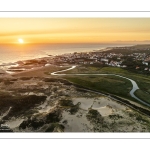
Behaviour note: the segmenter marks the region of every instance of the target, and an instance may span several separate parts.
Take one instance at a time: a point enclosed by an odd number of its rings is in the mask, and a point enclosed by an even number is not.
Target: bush
[[[91,108],[88,112],[88,114],[86,116],[88,120],[92,123],[103,123],[103,118],[100,113],[96,110],[92,109]]]
[[[50,126],[44,131],[47,132],[55,132],[56,129],[61,129],[59,130],[64,131],[64,126],[61,124],[54,123],[50,124]]]
[[[40,104],[40,103],[45,101],[46,97],[47,96],[38,96],[34,95],[22,96],[13,96],[8,93],[5,93],[1,92],[0,95],[0,108],[7,109],[5,108],[9,109],[9,107],[12,107],[11,112],[10,110],[9,116],[17,115],[18,114],[23,113],[24,115],[25,111],[26,111],[35,106],[35,104]],[[3,110],[1,109],[0,111],[2,112]]]
[[[42,126],[44,125],[44,121],[42,120],[38,120],[34,118],[34,119],[31,120],[31,119],[26,120],[21,123],[19,127],[19,129],[25,129],[29,127],[34,128],[32,129],[37,129]]]
[[[69,106],[70,107],[74,106],[71,100],[60,100],[59,103],[60,106],[65,106],[65,107]]]

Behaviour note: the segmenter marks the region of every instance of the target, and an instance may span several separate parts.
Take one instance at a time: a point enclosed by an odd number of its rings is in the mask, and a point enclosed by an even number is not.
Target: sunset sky
[[[18,43],[18,39],[23,39],[25,43],[103,43],[116,42],[123,41],[121,42],[139,41],[143,41],[150,40],[150,18],[0,18],[0,43]]]

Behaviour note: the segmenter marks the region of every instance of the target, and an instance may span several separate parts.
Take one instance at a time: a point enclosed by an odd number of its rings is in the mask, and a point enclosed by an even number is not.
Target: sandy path
[[[7,116],[10,111],[12,107],[8,107],[10,108],[1,116],[0,115],[0,120],[4,118],[3,117]]]

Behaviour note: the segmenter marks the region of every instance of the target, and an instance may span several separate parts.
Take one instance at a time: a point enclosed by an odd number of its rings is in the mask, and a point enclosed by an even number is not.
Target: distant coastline
[[[27,63],[31,63],[32,65],[32,61],[37,61],[46,60],[50,58],[51,57],[59,56],[63,55],[67,55],[75,53],[75,52],[80,53],[82,53],[97,52],[95,51],[100,52],[105,52],[110,50],[115,47],[129,47],[134,45],[105,45],[107,47],[103,47],[104,45],[102,46],[94,49],[95,48],[91,47],[87,49],[85,48],[84,50],[82,47],[72,48],[74,50],[67,51],[63,51],[63,53],[61,48],[59,48],[58,52],[60,52],[60,54],[55,54],[57,55],[50,54],[51,51],[47,51],[44,55],[38,55],[40,54],[35,55],[35,56],[31,58],[31,56],[26,59],[21,58],[16,61],[11,61],[10,59],[8,63],[2,62],[4,63],[0,63],[0,73],[3,74],[5,72],[9,74],[20,72],[33,69],[37,68],[37,66],[35,65],[29,66],[31,67],[26,66],[22,67],[21,66],[27,62]],[[45,67],[41,65],[43,64],[38,64],[38,67]],[[44,65],[50,65],[48,64],[50,63],[46,64]],[[37,52],[39,53],[41,51]]]
[[[11,63],[24,60],[35,59],[45,57],[49,55],[54,55],[52,56],[59,55],[66,53],[81,52],[85,52],[89,51],[105,49],[108,47],[124,46],[128,46],[125,44],[62,44],[50,45],[46,44],[48,45],[34,45],[28,46],[24,45],[20,46],[11,46],[3,45],[5,46],[0,45],[0,50],[1,56],[0,61],[0,65],[7,63]],[[131,44],[127,45],[130,46],[131,46]]]

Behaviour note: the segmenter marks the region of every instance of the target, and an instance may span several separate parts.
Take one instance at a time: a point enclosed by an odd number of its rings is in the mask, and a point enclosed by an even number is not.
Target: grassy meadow
[[[135,81],[138,85],[140,89],[135,92],[135,95],[141,99],[149,103],[150,103],[150,76],[141,74],[137,74],[132,72],[130,72],[121,68],[115,67],[102,67],[84,66],[79,66],[72,70],[71,70],[64,72],[67,74],[74,74],[79,73],[92,74],[88,76],[73,76],[75,75],[70,76],[70,75],[64,77],[70,81],[83,86],[83,87],[87,87],[93,89],[98,90],[105,93],[109,93],[120,96],[121,97],[136,101],[136,100],[131,97],[129,93],[132,88],[132,86],[131,82],[125,79],[119,77],[111,76],[96,76],[92,75],[93,73],[96,74],[115,74],[124,76],[129,78]]]

